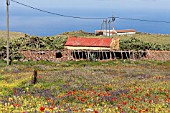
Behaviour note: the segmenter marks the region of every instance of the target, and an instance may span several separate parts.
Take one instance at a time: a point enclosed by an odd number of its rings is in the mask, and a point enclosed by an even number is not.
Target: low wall
[[[170,51],[154,51],[148,50],[147,53],[146,59],[153,60],[167,61],[170,61]]]
[[[138,59],[155,60],[166,61],[170,61],[170,51],[150,51],[152,50],[144,51],[102,51],[104,52],[98,51],[79,51],[73,50],[73,51],[65,49],[66,50],[56,51],[36,51],[31,50],[23,51],[19,52],[26,58],[23,60],[31,60],[36,61],[40,60],[51,61],[60,61],[77,60],[86,60],[90,59],[90,55],[93,54],[98,60],[115,59]]]
[[[51,61],[59,61],[63,60],[61,61],[66,61],[70,59],[69,57],[70,55],[69,56],[70,52],[68,51],[53,51],[49,50],[41,51],[25,50],[27,51],[20,51],[20,55],[21,54],[25,57],[24,60],[31,60],[36,61],[40,60]]]

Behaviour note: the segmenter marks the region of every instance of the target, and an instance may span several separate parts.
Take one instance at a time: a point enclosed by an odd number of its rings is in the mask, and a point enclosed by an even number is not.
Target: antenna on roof
[[[112,32],[116,33],[117,35],[117,32],[114,28],[114,23],[116,19],[115,18],[113,14],[112,15]]]
[[[108,22],[107,17],[105,22],[106,24],[106,37],[107,35],[107,34]]]
[[[112,17],[112,21],[114,22],[115,21],[115,17],[113,15]]]
[[[104,18],[101,25],[101,30],[104,30]]]
[[[110,36],[110,25],[112,21],[112,20],[109,19],[108,23],[109,25],[109,38]]]

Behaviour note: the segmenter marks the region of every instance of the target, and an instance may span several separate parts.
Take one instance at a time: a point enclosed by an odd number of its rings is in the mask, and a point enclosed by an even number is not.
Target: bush
[[[141,50],[170,50],[170,44],[162,44],[150,43],[144,42],[138,39],[134,38],[130,38],[129,40],[120,40],[120,49],[123,50],[138,50],[136,51]]]

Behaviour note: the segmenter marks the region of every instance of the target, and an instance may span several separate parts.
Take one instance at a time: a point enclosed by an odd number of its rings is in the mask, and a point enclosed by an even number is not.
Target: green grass
[[[163,35],[155,34],[144,34],[140,33],[142,34],[128,35],[118,36],[114,36],[117,37],[121,39],[122,40],[127,40],[131,38],[135,38],[145,42],[153,43],[160,44],[170,44],[170,35],[165,35],[161,34]]]
[[[6,66],[6,62],[2,60],[0,60],[0,67],[2,67]]]
[[[115,38],[120,38],[122,40],[127,40],[131,38],[135,38],[145,42],[147,42],[159,44],[170,44],[170,35],[166,34],[148,34],[142,33],[138,33],[134,35],[128,35],[114,36],[111,37]],[[65,35],[75,36],[88,37],[98,37],[103,38],[107,36],[96,36],[92,34],[90,35],[91,34],[87,34],[80,30],[81,31],[66,32],[62,34]]]

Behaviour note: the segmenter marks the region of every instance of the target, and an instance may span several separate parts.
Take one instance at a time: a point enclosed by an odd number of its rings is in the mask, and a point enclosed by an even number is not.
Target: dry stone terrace
[[[37,61],[39,60],[52,61],[56,62],[59,61],[78,60],[106,60],[123,59],[140,59],[155,60],[159,60],[166,61],[170,60],[170,51],[149,51],[151,50],[145,51],[105,51],[101,51],[83,50],[69,50],[63,49],[65,50],[55,51],[46,50],[44,51],[33,51],[29,50],[27,51],[23,51],[19,52],[26,58],[22,60],[30,60]]]
[[[148,55],[147,53],[147,59],[154,60],[168,61],[170,61],[170,51],[151,51],[149,50],[147,51]]]

